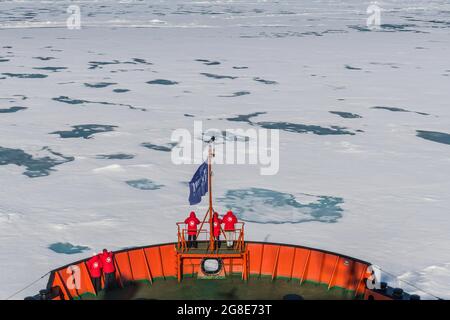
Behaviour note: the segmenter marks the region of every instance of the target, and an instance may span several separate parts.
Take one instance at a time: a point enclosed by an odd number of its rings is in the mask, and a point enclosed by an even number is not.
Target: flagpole
[[[209,142],[208,159],[208,185],[209,191],[208,189],[209,197],[209,212],[210,234],[210,239],[209,248],[212,252],[214,249],[214,244],[213,223],[213,215],[212,194],[212,157],[214,156],[212,148],[212,142],[213,144],[215,139],[213,136]]]

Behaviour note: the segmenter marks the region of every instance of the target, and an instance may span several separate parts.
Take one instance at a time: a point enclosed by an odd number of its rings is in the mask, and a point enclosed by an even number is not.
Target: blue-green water
[[[373,106],[375,107],[372,107],[372,109],[388,110],[388,111],[397,112],[411,112],[407,110],[402,108],[394,107],[377,106]]]
[[[55,59],[55,57],[46,57],[36,56],[38,57],[34,57],[32,58],[37,59],[43,61],[47,61]]]
[[[147,142],[143,142],[145,143],[141,143],[141,147],[142,146],[149,149],[158,151],[169,152],[178,144],[176,143],[169,143],[165,145],[158,145]]]
[[[56,72],[60,72],[58,71],[69,69],[66,67],[35,67],[32,69],[38,70],[49,71]]]
[[[89,69],[93,69],[102,68],[104,66],[114,64],[120,64],[120,62],[116,60],[114,61],[109,62],[103,61],[90,61],[89,64]]]
[[[258,188],[250,188],[246,189],[240,189],[228,190],[223,197],[219,198],[218,201],[237,215],[238,219],[251,222],[268,224],[269,223],[277,224],[288,223],[302,223],[315,221],[329,223],[336,223],[342,216],[343,210],[341,206],[344,202],[343,198],[328,196],[317,196],[305,194],[300,194],[307,198],[311,198],[312,201],[308,203],[301,203],[291,194],[268,189]]]
[[[104,88],[112,85],[116,85],[118,83],[108,82],[99,82],[97,83],[84,83],[85,86],[91,88]]]
[[[440,132],[431,131],[417,130],[417,136],[424,139],[435,142],[450,145],[450,134],[446,133]]]
[[[253,78],[253,80],[264,84],[271,85],[278,84],[278,82],[276,81],[263,79],[258,77],[254,77],[256,78]]]
[[[145,83],[149,84],[166,85],[174,85],[178,84],[178,82],[164,79],[156,79],[154,80],[148,81]]]
[[[27,109],[28,108],[24,107],[14,106],[15,107],[5,108],[0,109],[0,113],[15,113],[15,112]]]
[[[318,135],[355,135],[355,133],[351,131],[344,127],[335,126],[325,127],[320,126],[316,125],[309,125],[299,124],[287,122],[252,122],[251,119],[258,116],[267,113],[265,112],[255,112],[249,114],[226,118],[226,120],[230,121],[239,122],[246,122],[253,125],[257,125],[263,128],[268,129],[276,129],[290,132],[299,133],[312,133]],[[345,113],[336,111],[331,111],[329,112],[338,114],[343,117],[359,117],[361,116],[349,113]]]
[[[40,74],[27,74],[9,73],[1,73],[5,76],[13,78],[31,79],[35,79],[46,78],[47,76],[48,75]]]
[[[209,73],[200,73],[200,74],[209,78],[218,79],[230,79],[232,80],[237,78],[238,77],[223,75],[221,75]]]
[[[58,96],[60,97],[51,98],[56,101],[65,103],[70,104],[79,104],[88,103],[88,101],[79,99],[72,99],[66,96]]]
[[[429,114],[422,112],[411,111],[409,110],[397,107],[393,107],[379,106],[375,106],[371,108],[374,109],[385,110],[393,112],[398,112],[415,113],[421,115],[429,115]]]
[[[116,153],[114,154],[105,154],[97,155],[96,158],[99,159],[103,159],[120,160],[132,159],[136,156],[132,154]]]
[[[154,64],[150,62],[149,62],[145,59],[141,58],[133,58],[132,61],[139,64],[152,65]]]
[[[144,108],[138,107],[127,104],[118,103],[114,103],[102,101],[91,101],[82,99],[70,98],[67,96],[60,96],[58,97],[52,98],[52,100],[60,102],[74,105],[87,104],[97,104],[109,106],[115,106],[126,107],[133,110],[146,111],[148,111]]]
[[[350,66],[351,65],[345,65],[345,68],[349,70],[362,70],[362,68]]]
[[[380,26],[381,30],[385,31],[389,31],[393,32],[397,31],[404,32],[423,33],[423,32],[417,30],[411,29],[417,27],[416,25],[412,24],[381,24]]]
[[[244,69],[248,69],[248,67],[244,66],[233,66],[233,69],[240,70]]]
[[[347,27],[350,29],[356,30],[360,32],[403,32],[422,33],[427,33],[422,31],[420,31],[412,28],[416,27],[416,25],[410,24],[381,24],[378,29],[373,30],[364,25],[348,25]]]
[[[221,95],[218,97],[236,97],[243,96],[251,94],[249,91],[237,91],[239,92],[235,92],[230,95]]]
[[[132,180],[126,181],[127,184],[132,187],[137,189],[144,190],[156,190],[161,188],[165,186],[164,185],[155,183],[154,181],[144,178],[142,179]]]
[[[218,61],[213,61],[205,59],[197,59],[194,61],[201,62],[205,65],[220,65],[220,62]]]
[[[7,165],[14,164],[12,165],[22,166],[26,168],[26,170],[23,174],[31,178],[41,177],[49,175],[51,171],[54,171],[53,167],[68,162],[73,161],[75,157],[65,156],[60,153],[52,151],[49,147],[42,148],[56,157],[54,158],[49,156],[41,157],[34,157],[20,149],[4,148],[0,146],[0,165]]]
[[[254,113],[243,115],[238,115],[235,117],[226,118],[226,120],[230,121],[241,122],[245,122],[252,123],[250,119],[254,117],[256,117],[263,114],[265,114],[268,112],[254,112]]]
[[[349,118],[347,119],[358,118],[363,118],[360,115],[348,112],[336,111],[328,111],[331,113],[339,116],[343,118]]]
[[[90,248],[86,246],[72,245],[71,243],[65,242],[67,243],[58,242],[56,243],[50,244],[48,248],[53,251],[57,253],[64,254],[74,254],[81,253],[85,251],[90,250]]]
[[[216,138],[215,143],[218,144],[228,142],[238,141],[242,142],[246,142],[250,140],[250,137],[242,135],[237,135],[231,132],[227,131],[222,131],[217,129],[215,130],[211,129],[201,134],[203,135],[202,136],[202,140],[206,143],[210,141],[213,136]]]
[[[312,133],[318,135],[355,135],[355,133],[347,130],[347,128],[343,127],[335,126],[327,127],[323,127],[316,125],[310,125],[298,124],[286,122],[258,122],[256,124],[266,129],[277,129],[289,132],[298,133]]]
[[[117,60],[107,61],[90,61],[88,62],[89,66],[89,69],[103,69],[103,67],[111,65],[132,64],[132,65],[141,64],[148,65],[152,65],[152,63],[145,60],[146,59],[140,58],[132,58],[131,61],[121,61]]]
[[[118,93],[123,93],[131,91],[128,89],[121,89],[117,88],[119,89],[113,89],[113,92]]]
[[[104,66],[111,65],[121,64],[121,62],[117,60],[112,60],[114,61],[92,61],[88,62],[89,66],[89,69],[98,69],[96,68],[102,69]]]
[[[94,134],[112,131],[118,126],[111,125],[89,124],[85,124],[79,125],[72,126],[73,130],[51,132],[50,134],[58,134],[62,138],[79,138],[90,139]]]

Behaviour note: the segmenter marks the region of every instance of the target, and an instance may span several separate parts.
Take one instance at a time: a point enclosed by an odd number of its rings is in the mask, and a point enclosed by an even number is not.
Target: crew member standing
[[[196,216],[194,211],[192,211],[191,213],[190,211],[190,216],[185,220],[185,224],[189,225],[188,226],[188,248],[194,247],[196,248],[198,247],[196,239],[197,239],[197,225],[201,223],[200,222]]]
[[[106,249],[103,249],[103,253],[101,255],[101,259],[103,270],[105,277],[105,290],[109,290],[115,288],[116,280],[115,275],[114,254]]]
[[[101,287],[101,278],[102,266],[102,262],[98,254],[94,254],[94,256],[88,260],[87,264],[96,294],[100,293]]]
[[[219,217],[218,213],[216,212],[214,212],[213,219],[213,234],[215,242],[214,245],[214,247],[215,251],[218,247],[220,250],[221,244],[220,240],[221,226],[222,221]]]
[[[224,227],[227,240],[227,246],[228,248],[232,248],[234,244],[235,232],[235,224],[238,222],[236,217],[230,209],[223,218]]]

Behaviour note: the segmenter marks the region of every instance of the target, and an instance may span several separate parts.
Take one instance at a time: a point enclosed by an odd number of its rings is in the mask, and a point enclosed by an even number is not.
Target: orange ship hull
[[[309,282],[325,285],[330,289],[337,287],[351,292],[355,298],[376,299],[390,298],[366,288],[366,280],[370,275],[367,270],[370,263],[350,257],[327,251],[300,246],[283,244],[255,242],[245,242],[248,254],[246,271],[241,257],[222,258],[225,274],[233,274],[240,273],[244,279],[244,274],[248,272],[248,276],[255,277],[267,276],[276,279],[298,280],[300,283]],[[120,286],[129,282],[146,280],[152,283],[156,279],[176,278],[196,274],[200,271],[200,259],[192,258],[177,259],[176,243],[162,244],[128,249],[115,252],[116,278]],[[48,289],[59,287],[60,295],[55,299],[77,299],[87,294],[95,295],[96,293],[86,264],[87,259],[52,270],[48,285]]]

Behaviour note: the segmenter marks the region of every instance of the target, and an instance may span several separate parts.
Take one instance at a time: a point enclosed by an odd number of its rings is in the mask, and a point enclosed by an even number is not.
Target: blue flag
[[[201,202],[201,197],[208,192],[208,165],[205,161],[197,170],[189,183],[190,193],[189,197],[189,201],[190,205],[194,205]]]

